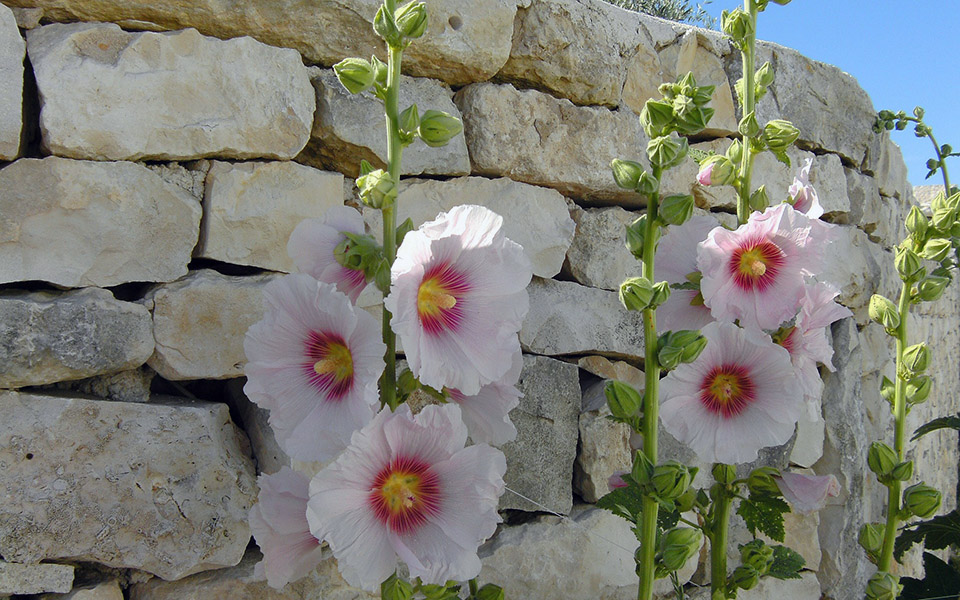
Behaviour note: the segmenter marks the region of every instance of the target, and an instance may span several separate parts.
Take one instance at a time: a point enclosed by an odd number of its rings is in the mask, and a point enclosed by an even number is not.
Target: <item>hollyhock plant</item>
[[[408,565],[411,577],[420,577],[424,583],[441,584],[449,580],[463,581],[476,577],[482,567],[476,551],[480,544],[493,534],[500,519],[497,510],[498,500],[504,489],[505,458],[501,452],[483,443],[464,448],[467,435],[459,407],[452,403],[441,406],[427,406],[415,417],[405,404],[393,412],[382,410],[368,425],[354,434],[349,447],[330,465],[318,473],[311,482],[307,516],[312,534],[330,545],[344,578],[351,584],[372,591],[395,570],[398,558]]]
[[[325,461],[332,458],[349,443],[351,433],[364,425],[372,418],[377,400],[377,381],[384,367],[383,354],[386,348],[380,338],[380,326],[372,316],[354,307],[346,297],[329,284],[320,282],[305,274],[286,275],[268,284],[264,292],[267,308],[264,318],[249,329],[243,344],[249,362],[246,367],[247,382],[243,390],[251,400],[270,411],[269,421],[275,432],[279,445],[293,458],[306,461]]]
[[[794,209],[805,214],[811,218],[819,218],[825,213],[820,203],[816,189],[809,183],[809,175],[813,162],[813,158],[807,158],[804,163],[800,168],[793,182],[788,190]]]
[[[309,491],[309,480],[303,475],[285,466],[274,475],[263,474],[258,477],[259,492],[258,501],[250,510],[249,519],[252,532],[263,554],[263,560],[255,566],[255,576],[259,579],[265,577],[271,587],[278,589],[305,576],[323,560],[323,551],[320,541],[311,534],[306,514]]]
[[[712,216],[699,215],[691,217],[684,225],[670,227],[658,245],[655,257],[655,276],[657,280],[664,280],[672,285],[692,283],[691,278],[697,272],[697,245],[706,239],[710,231],[719,226],[719,222]],[[702,295],[698,290],[675,288],[665,303],[660,306],[657,314],[659,328],[664,331],[675,330],[692,330],[699,329],[714,320],[708,307],[704,304]]]
[[[364,234],[364,222],[360,213],[351,207],[343,206],[336,206],[327,210],[322,219],[305,219],[295,228],[288,242],[287,251],[299,271],[308,274],[321,281],[335,285],[355,303],[360,294],[368,283],[363,270],[353,269],[344,266],[337,261],[334,254],[337,247],[348,239],[343,233]]]
[[[806,513],[819,510],[824,507],[827,498],[839,496],[840,486],[834,475],[820,476],[788,472],[783,472],[780,477],[775,478],[783,496],[797,512]]]
[[[665,429],[679,441],[691,447],[702,460],[709,462],[737,463],[755,460],[760,448],[784,444],[792,435],[803,404],[802,391],[786,350],[772,342],[768,336],[757,330],[740,328],[733,324],[714,322],[703,328],[702,332],[708,341],[705,349],[695,362],[678,366],[661,381],[662,404],[659,412]]]
[[[795,316],[804,293],[805,277],[818,271],[822,266],[826,243],[833,240],[832,226],[798,212],[788,204],[781,204],[762,213],[754,212],[748,222],[733,232],[716,227],[699,247],[698,266],[702,274],[701,287],[704,300],[716,320],[727,321],[739,320],[743,326],[774,329]]]
[[[411,371],[424,384],[439,389],[447,387],[468,396],[479,394],[481,386],[500,381],[513,366],[514,356],[520,351],[517,333],[530,305],[526,288],[532,276],[532,267],[521,247],[502,234],[502,217],[483,207],[465,205],[456,207],[407,234],[397,252],[397,258],[392,268],[392,286],[383,303],[392,315],[390,324],[401,340]]]
[[[482,386],[477,394],[468,396],[455,389],[446,388],[448,399],[460,406],[464,422],[467,427],[470,438],[475,442],[485,443],[498,446],[515,439],[517,434],[516,428],[509,417],[509,412],[518,406],[521,393],[514,385],[519,378],[523,364],[521,352],[516,352],[514,356],[511,368],[501,381]]]

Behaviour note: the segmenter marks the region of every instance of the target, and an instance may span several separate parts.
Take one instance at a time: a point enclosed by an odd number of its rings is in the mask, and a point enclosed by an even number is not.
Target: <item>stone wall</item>
[[[343,93],[328,67],[339,59],[380,48],[371,29],[376,0],[307,3],[289,0],[2,0],[0,17],[0,160],[9,161],[0,172],[0,548],[0,594],[65,593],[76,599],[352,599],[369,597],[342,582],[331,559],[308,578],[277,593],[252,577],[257,555],[244,516],[256,497],[255,475],[291,463],[273,441],[264,413],[242,396],[244,331],[262,314],[261,289],[291,266],[284,247],[295,223],[342,203],[357,203],[352,183],[361,157],[382,165],[386,152],[376,101]],[[520,334],[525,356],[517,440],[507,445],[509,491],[500,502],[507,522],[483,550],[483,580],[499,582],[514,599],[628,599],[637,595],[631,555],[636,542],[624,522],[591,506],[606,490],[606,476],[629,463],[628,432],[603,418],[602,379],[640,380],[640,323],[620,307],[614,289],[640,267],[622,246],[623,225],[637,216],[638,198],[615,187],[607,166],[613,157],[638,158],[646,142],[636,114],[660,83],[692,68],[700,84],[714,84],[716,116],[696,147],[721,148],[738,123],[731,88],[740,70],[738,55],[718,34],[630,13],[595,0],[432,0],[429,33],[405,55],[403,101],[462,115],[466,134],[442,151],[414,145],[404,155],[400,216],[419,223],[460,202],[482,203],[505,216],[508,236],[523,244],[534,265],[530,313]],[[788,542],[804,554],[808,570],[800,581],[766,583],[742,598],[858,598],[870,566],[855,542],[860,522],[880,518],[881,486],[865,474],[865,445],[890,424],[877,391],[882,374],[892,375],[892,351],[883,331],[866,318],[866,301],[875,290],[890,294],[897,284],[890,254],[913,196],[898,147],[870,131],[875,108],[851,76],[782,47],[761,43],[761,59],[775,63],[778,81],[759,105],[761,119],[790,118],[802,131],[792,159],[814,158],[813,178],[830,221],[842,226],[831,274],[855,316],[833,327],[837,373],[826,372],[821,417],[803,421],[790,445],[763,452],[763,462],[837,474],[845,492],[818,515],[789,517]],[[915,317],[912,332],[937,344],[937,381],[932,400],[911,413],[909,427],[958,410],[960,335],[957,286]],[[947,508],[956,503],[957,438],[941,432],[915,445],[920,477],[944,490]],[[733,195],[694,185],[695,164],[688,163],[663,182],[666,193],[693,192],[699,209],[732,223]],[[793,172],[762,155],[757,178],[776,197],[784,196]],[[663,433],[666,458],[694,459]],[[693,560],[683,575],[703,585],[704,569]],[[379,297],[365,293],[361,305],[377,312]],[[735,523],[734,540],[746,541],[746,529]],[[364,215],[376,231],[378,213]],[[903,572],[916,573],[915,557]]]

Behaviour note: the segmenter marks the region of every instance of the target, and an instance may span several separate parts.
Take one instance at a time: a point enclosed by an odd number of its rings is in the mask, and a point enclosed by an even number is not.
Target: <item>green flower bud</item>
[[[385,86],[386,84],[388,73],[388,65],[372,54],[370,62],[375,74],[375,82],[381,85]]]
[[[774,560],[774,551],[772,547],[768,546],[761,540],[754,540],[740,547],[741,564],[752,567],[762,576],[767,573]]]
[[[888,332],[898,329],[900,322],[900,317],[896,305],[891,301],[882,295],[874,294],[869,301],[868,312],[870,319],[882,325]]]
[[[648,172],[645,172],[640,175],[636,188],[639,193],[646,195],[652,195],[658,193],[660,184],[657,178]]]
[[[736,471],[734,466],[722,463],[714,463],[712,470],[712,476],[718,483],[726,485],[733,483],[736,479]]]
[[[629,225],[625,226],[626,232],[626,247],[638,260],[642,260],[643,256],[645,234],[646,228],[646,215],[643,215],[635,220]]]
[[[672,100],[676,95],[680,93],[680,87],[675,83],[665,82],[658,87],[658,91],[663,98],[668,100]]]
[[[761,132],[760,127],[756,117],[755,112],[750,112],[742,118],[738,126],[738,131],[746,138],[752,138],[757,136]]]
[[[376,79],[376,70],[370,62],[360,58],[347,58],[333,65],[333,69],[338,79],[345,89],[352,94],[358,94],[370,88],[374,83]]]
[[[724,10],[721,16],[721,23],[722,31],[733,40],[735,44],[741,44],[755,34],[755,27],[753,21],[748,13],[739,8],[731,12]]]
[[[650,140],[647,147],[647,154],[651,164],[665,170],[680,163],[687,154],[688,150],[688,143],[686,138],[665,136],[661,136]]]
[[[897,600],[902,590],[902,586],[899,583],[899,577],[887,572],[876,572],[870,579],[867,586],[866,595],[866,600]]]
[[[749,208],[754,211],[763,212],[770,204],[769,198],[766,192],[765,185],[761,185],[749,198]]]
[[[377,169],[359,177],[356,181],[357,186],[359,189],[361,200],[367,205],[373,208],[380,209],[385,204],[391,204],[397,196],[397,186],[389,172],[381,169]]]
[[[765,88],[769,87],[774,81],[774,71],[769,61],[763,64],[755,73],[755,81],[757,86]]]
[[[936,301],[942,296],[951,279],[946,276],[939,276],[931,275],[919,283],[918,288],[918,295],[921,300],[926,301]]]
[[[401,130],[407,133],[415,133],[418,129],[420,125],[420,118],[418,109],[416,104],[413,104],[400,113],[398,123]]]
[[[892,479],[899,481],[906,481],[912,478],[913,472],[913,465],[912,461],[905,461],[900,463],[899,463],[892,469],[891,474]]]
[[[906,399],[911,405],[918,404],[925,402],[929,396],[932,388],[932,380],[928,375],[923,375],[909,380],[906,385]]]
[[[770,494],[777,496],[781,495],[780,489],[775,479],[780,475],[779,470],[773,467],[759,467],[751,472],[748,477],[747,484],[751,492]]]
[[[696,503],[697,497],[697,492],[692,488],[688,488],[687,491],[675,500],[675,504],[678,511],[682,513],[693,509]]]
[[[702,541],[702,533],[696,529],[685,527],[676,527],[666,532],[661,538],[659,551],[655,557],[657,568],[657,577],[664,577],[680,569],[699,551]]]
[[[940,238],[933,238],[926,242],[920,254],[922,258],[936,262],[940,262],[946,258],[952,247],[951,240]]]
[[[649,483],[654,471],[654,466],[641,450],[635,451],[631,472],[631,476],[635,482],[642,486],[646,487]]]
[[[906,221],[906,227],[917,242],[922,241],[929,227],[929,221],[918,206],[913,206],[908,214]]]
[[[381,6],[377,12],[374,21],[374,31],[391,47],[400,48],[402,44],[402,37],[395,20],[395,16],[386,11],[385,6]]]
[[[634,277],[626,280],[622,283],[619,289],[619,298],[622,304],[629,310],[640,311],[649,307],[655,293],[653,285],[648,279],[641,277]]]
[[[737,588],[748,590],[756,586],[759,580],[760,574],[754,567],[747,565],[741,565],[736,568],[730,578],[730,584]]]
[[[716,111],[713,108],[700,106],[696,106],[695,100],[691,99],[690,103],[690,107],[682,111],[678,111],[676,121],[675,127],[678,132],[683,135],[694,135],[704,130]]]
[[[895,261],[895,265],[900,278],[907,283],[911,283],[916,281],[923,277],[925,271],[922,265],[920,257],[914,252],[907,248],[898,248],[896,252]]]
[[[930,356],[929,350],[925,342],[907,347],[904,351],[902,364],[912,373],[921,373],[926,370],[929,364]]]
[[[421,37],[426,30],[427,22],[427,12],[424,2],[411,2],[397,9],[396,16],[396,24],[402,36],[407,39],[415,39]]]
[[[679,364],[691,362],[696,359],[705,347],[706,340],[699,331],[691,330],[681,330],[673,332],[669,332],[661,336],[658,345],[658,364],[667,369],[676,368]]]
[[[605,383],[604,391],[607,401],[609,407],[613,416],[620,419],[628,419],[638,414],[642,406],[643,400],[642,395],[633,387],[623,382],[615,380],[610,380]]]
[[[692,215],[694,206],[694,197],[691,195],[672,195],[662,199],[659,209],[659,215],[662,220],[669,225],[681,225],[687,221]]]
[[[637,162],[618,159],[611,160],[611,167],[614,179],[619,188],[631,190],[636,190],[640,176],[645,172],[643,166]]]
[[[878,479],[888,477],[894,468],[899,462],[896,453],[888,446],[882,442],[876,441],[871,444],[868,453],[868,465],[871,471],[877,475]]]
[[[896,390],[895,385],[890,379],[883,375],[880,392],[883,399],[887,401],[892,407],[894,403]]]
[[[731,185],[737,180],[737,170],[735,165],[728,157],[720,155],[715,155],[708,158],[701,163],[697,181],[702,185],[716,186],[719,185]]]
[[[686,492],[690,485],[692,478],[690,473],[687,467],[677,461],[672,460],[662,464],[656,465],[651,480],[655,493],[660,499],[670,501],[676,499]]]
[[[442,111],[432,110],[426,110],[420,118],[420,125],[418,130],[420,138],[430,147],[442,147],[463,130],[463,126],[460,120]]]
[[[956,209],[947,207],[943,207],[934,210],[932,214],[932,223],[935,228],[940,231],[949,231],[950,229],[956,221]]]
[[[639,119],[644,130],[650,138],[655,138],[663,135],[669,132],[672,127],[674,120],[674,111],[672,103],[652,100],[648,100],[641,111]]]
[[[793,144],[799,136],[799,130],[791,123],[784,120],[777,119],[769,121],[764,127],[763,132],[763,140],[771,150],[778,151],[785,150]]]
[[[742,158],[743,144],[738,140],[734,140],[727,149],[725,155],[732,163],[737,164],[741,163]]]
[[[942,498],[939,491],[923,483],[919,483],[906,488],[903,493],[903,507],[916,517],[925,519],[934,515],[940,506]]]
[[[361,235],[348,232],[341,232],[346,238],[334,248],[334,257],[340,265],[353,270],[371,271],[368,275],[372,275],[371,269],[383,258],[382,249],[373,237],[368,235]]]
[[[666,302],[671,294],[671,289],[669,283],[665,281],[654,283],[653,286],[654,294],[649,307],[654,309]]]
[[[882,548],[885,527],[884,524],[876,523],[871,524],[866,524],[861,527],[859,532],[858,539],[859,544],[869,553],[878,554]]]

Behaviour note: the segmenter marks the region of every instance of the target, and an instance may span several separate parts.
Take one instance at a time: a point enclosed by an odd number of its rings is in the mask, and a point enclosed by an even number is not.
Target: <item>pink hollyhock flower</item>
[[[400,338],[411,370],[421,382],[437,389],[452,388],[468,396],[479,394],[481,386],[500,381],[509,370],[520,347],[517,334],[529,306],[526,287],[532,277],[532,267],[521,246],[507,239],[501,231],[502,217],[483,207],[466,205],[454,208],[406,235],[393,265],[391,292],[383,302],[392,314],[391,325]]]
[[[263,560],[256,565],[254,575],[259,579],[265,577],[271,587],[278,589],[309,574],[323,559],[321,542],[311,534],[306,515],[309,492],[309,482],[305,476],[287,467],[282,467],[280,471],[272,475],[263,474],[258,477],[259,492],[258,501],[250,510],[249,519],[252,532],[263,553]]]
[[[701,168],[697,176],[697,180],[699,184],[706,186],[711,186],[711,177],[712,173],[715,163],[712,162]]]
[[[776,478],[779,487],[784,498],[798,512],[805,513],[822,509],[828,497],[837,497],[841,491],[839,483],[834,475],[821,476],[807,475],[789,472],[783,472],[780,478]]]
[[[786,443],[792,435],[803,404],[802,392],[786,350],[772,342],[768,336],[758,330],[738,328],[735,324],[714,322],[701,329],[708,342],[702,354],[693,363],[681,364],[661,381],[661,419],[666,430],[678,440],[692,448],[703,461],[710,462],[739,463],[754,460],[760,448]]]
[[[739,320],[743,326],[775,330],[782,322],[795,316],[804,293],[805,276],[813,274],[821,268],[826,244],[834,239],[833,226],[805,216],[786,204],[781,204],[762,213],[754,212],[748,222],[732,232],[721,228],[714,229],[699,247],[698,265],[703,276],[701,283],[702,294],[714,318],[723,321]]]
[[[793,208],[799,212],[806,214],[809,218],[818,218],[824,214],[824,210],[820,204],[817,192],[809,181],[809,173],[813,163],[813,158],[807,158],[802,166],[799,170],[792,184],[787,190],[793,202]]]
[[[345,206],[336,206],[329,209],[321,219],[307,219],[298,224],[291,235],[286,250],[299,271],[308,274],[321,281],[335,285],[355,303],[360,294],[368,283],[362,270],[351,269],[343,266],[336,260],[334,252],[338,245],[347,239],[343,233],[364,234],[364,223],[361,214],[355,209]]]
[[[474,441],[498,446],[515,439],[518,432],[509,417],[509,412],[518,406],[521,392],[513,385],[518,381],[523,364],[521,352],[514,354],[512,367],[502,381],[484,385],[476,395],[466,396],[458,390],[447,388],[448,395],[451,401],[459,405],[470,437]]]
[[[623,475],[627,474],[629,471],[616,471],[609,477],[608,482],[608,486],[611,490],[625,487],[629,487],[628,486],[627,482],[623,479]]]
[[[355,308],[346,297],[330,284],[319,282],[306,274],[286,275],[268,284],[264,293],[267,308],[264,319],[250,327],[243,342],[248,361],[246,368],[247,382],[243,390],[253,402],[270,411],[269,421],[274,429],[279,445],[293,458],[306,461],[327,461],[349,444],[351,433],[364,425],[372,418],[378,399],[377,383],[384,366],[385,346],[380,338],[380,326],[372,316]]]
[[[712,216],[697,215],[692,217],[684,225],[668,227],[667,232],[658,245],[655,257],[655,279],[673,284],[690,283],[690,276],[697,274],[697,245],[706,239],[711,230],[719,226],[719,222]],[[657,311],[658,328],[663,331],[692,330],[699,329],[714,320],[699,291],[683,289],[672,289],[670,297]]]
[[[318,473],[311,482],[307,516],[312,534],[330,545],[344,578],[351,584],[372,591],[395,570],[398,557],[408,565],[411,577],[420,577],[425,583],[438,584],[450,580],[466,581],[478,575],[481,567],[476,548],[493,534],[500,519],[497,511],[498,499],[504,489],[505,458],[501,452],[483,443],[463,448],[468,434],[455,403],[428,407],[414,417],[405,404],[394,412],[384,409],[367,426],[354,434],[349,447],[330,465]]]

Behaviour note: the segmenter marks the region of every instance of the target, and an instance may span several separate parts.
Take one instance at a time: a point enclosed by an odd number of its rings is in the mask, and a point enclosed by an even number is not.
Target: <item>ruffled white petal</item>
[[[357,210],[346,206],[336,206],[329,209],[322,219],[305,219],[295,228],[288,242],[287,251],[298,270],[324,282],[334,284],[355,303],[359,295],[367,285],[362,272],[344,268],[335,260],[334,249],[347,238],[341,232],[364,234],[364,224],[362,216]]]
[[[841,491],[839,483],[834,475],[819,476],[788,472],[784,472],[778,480],[778,484],[784,497],[797,512],[805,513],[822,509],[828,497],[837,497]]]

